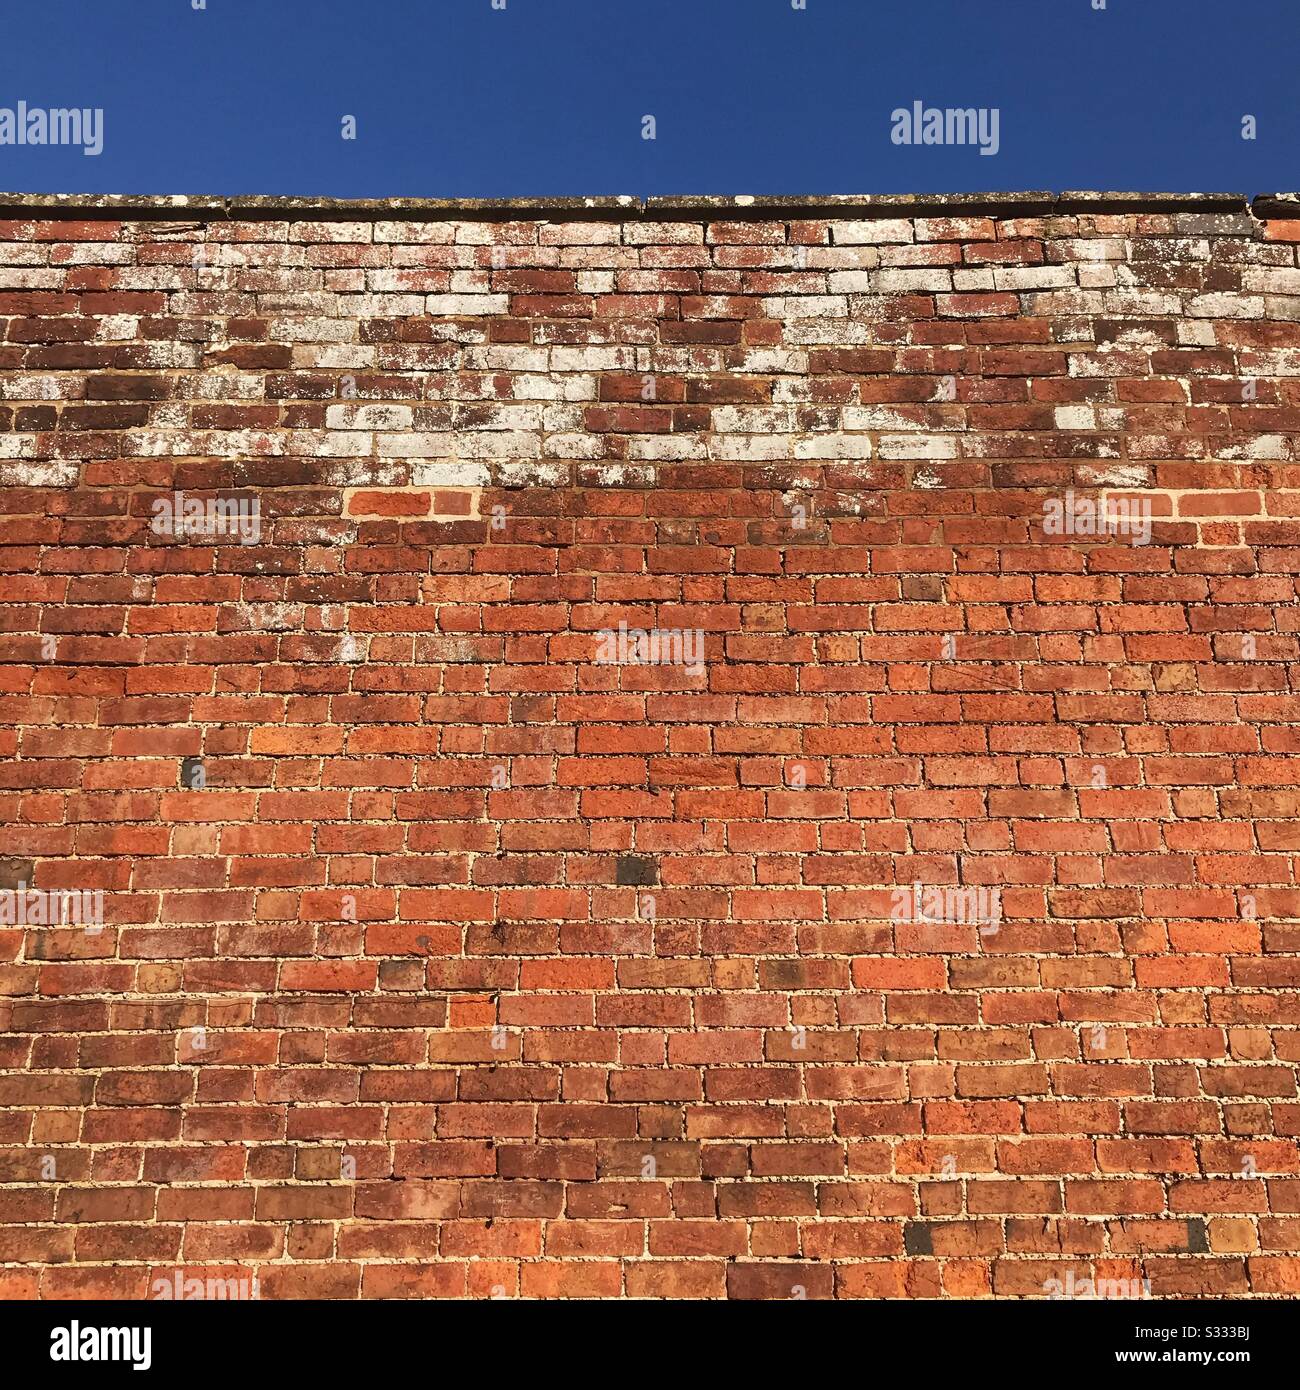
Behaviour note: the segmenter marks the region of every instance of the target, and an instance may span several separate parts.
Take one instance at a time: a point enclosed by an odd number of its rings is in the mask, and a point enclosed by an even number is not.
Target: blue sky
[[[209,0],[66,0],[8,1],[0,44],[0,108],[102,107],[104,152],[0,144],[0,191],[481,197],[611,194],[879,193],[1037,189],[1270,192],[1300,189],[1300,0],[1104,0],[949,0],[753,0],[506,0],[502,10],[483,0]],[[932,107],[997,108],[1000,146],[994,157],[969,146],[891,144],[890,112],[919,100]],[[356,140],[341,138],[343,116],[356,118]],[[1256,140],[1240,138],[1246,115],[1256,118]],[[655,140],[642,139],[644,116],[655,116]]]

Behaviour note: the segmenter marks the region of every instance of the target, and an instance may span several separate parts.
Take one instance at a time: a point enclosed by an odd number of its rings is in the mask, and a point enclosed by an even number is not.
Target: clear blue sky
[[[1300,189],[1300,0],[1107,0],[1102,11],[1090,0],[808,0],[801,11],[788,0],[507,0],[503,11],[487,0],[208,0],[202,11],[190,0],[8,0],[0,17],[0,108],[102,107],[104,152],[0,144],[0,191],[329,195],[339,197],[714,193],[866,193],[1040,189],[1272,192]],[[920,100],[928,106],[998,108],[1000,149],[992,158],[969,146],[891,144],[890,111]],[[1244,115],[1257,118],[1257,139],[1240,138]],[[343,116],[356,117],[357,139],[341,139]],[[643,116],[655,116],[657,139],[642,140]]]

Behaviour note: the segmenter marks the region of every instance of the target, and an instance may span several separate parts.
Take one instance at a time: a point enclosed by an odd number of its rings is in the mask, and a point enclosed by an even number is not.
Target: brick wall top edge
[[[423,218],[451,216],[489,220],[504,217],[545,219],[554,215],[615,220],[649,217],[657,220],[714,217],[724,212],[729,218],[819,216],[851,212],[857,217],[886,217],[984,213],[1007,216],[1078,212],[1253,212],[1256,217],[1294,216],[1300,204],[1300,193],[1258,194],[1253,199],[1238,193],[1152,193],[1104,191],[951,193],[947,194],[722,196],[580,197],[480,199],[340,199],[308,197],[185,195],[109,195],[0,192],[0,216],[75,214],[79,218],[169,218],[186,211],[211,218],[258,219],[308,215],[314,219]]]

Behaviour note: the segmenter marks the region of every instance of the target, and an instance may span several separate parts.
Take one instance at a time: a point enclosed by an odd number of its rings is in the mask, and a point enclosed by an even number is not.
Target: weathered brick
[[[1041,1296],[1045,1280],[1127,1269],[1172,1297],[1294,1293],[1298,1280],[1297,1100],[1297,641],[1300,223],[1217,213],[885,217],[643,213],[634,202],[610,216],[214,220],[167,240],[132,220],[6,222],[0,402],[0,1208],[6,1294],[142,1298],[150,1263],[182,1259],[256,1274],[263,1297],[811,1298]],[[194,245],[237,291],[186,280]]]

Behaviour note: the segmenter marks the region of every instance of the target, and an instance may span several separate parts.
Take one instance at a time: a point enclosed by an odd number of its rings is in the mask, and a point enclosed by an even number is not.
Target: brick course
[[[102,890],[104,927],[0,921],[0,1297],[141,1297],[172,1276],[257,1278],[260,1297],[864,1298],[1043,1297],[1053,1279],[1148,1279],[1151,1297],[1294,1295],[1300,1288],[1300,767],[1300,460],[1300,223],[1288,209],[1082,200],[1040,208],[689,204],[400,210],[7,208],[0,234],[0,888]],[[157,503],[177,497],[258,508],[258,536],[157,533]],[[620,627],[703,636],[697,665],[601,660],[598,645]],[[1083,524],[1124,506],[1149,522],[1148,536]]]

